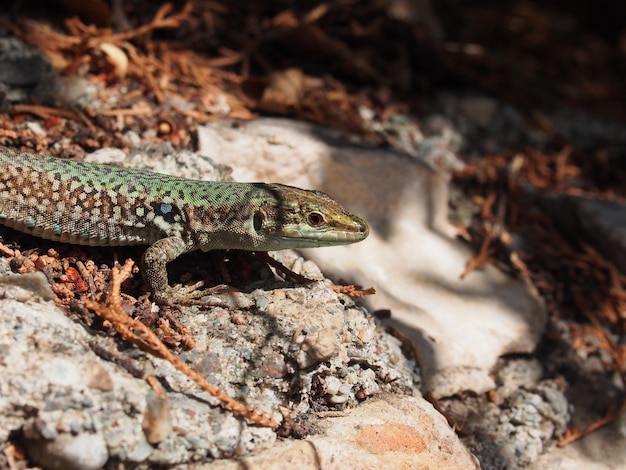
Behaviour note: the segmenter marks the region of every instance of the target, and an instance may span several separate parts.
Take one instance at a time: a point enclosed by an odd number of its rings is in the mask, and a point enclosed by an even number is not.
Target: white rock
[[[69,470],[96,470],[103,467],[109,457],[105,441],[101,435],[84,433],[76,436],[69,434],[62,434],[50,441],[40,440],[33,442],[27,442],[26,447],[31,458],[45,469],[54,469],[61,468]]]

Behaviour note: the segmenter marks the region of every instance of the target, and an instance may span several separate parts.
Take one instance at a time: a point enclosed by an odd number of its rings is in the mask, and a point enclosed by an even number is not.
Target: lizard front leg
[[[190,250],[180,237],[167,237],[157,241],[148,248],[142,257],[142,270],[143,276],[153,296],[153,300],[159,305],[203,305],[207,303],[197,300],[204,296],[223,290],[224,285],[209,289],[198,290],[205,284],[201,281],[189,286],[177,285],[173,287],[169,287],[166,264]]]

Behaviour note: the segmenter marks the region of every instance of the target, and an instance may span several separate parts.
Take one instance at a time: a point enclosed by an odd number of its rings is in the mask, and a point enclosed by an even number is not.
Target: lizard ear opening
[[[265,216],[264,215],[261,211],[256,211],[253,217],[253,226],[255,231],[260,231],[262,227]]]

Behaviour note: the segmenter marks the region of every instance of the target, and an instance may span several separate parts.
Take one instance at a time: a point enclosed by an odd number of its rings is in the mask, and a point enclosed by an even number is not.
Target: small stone
[[[371,325],[366,328],[362,328],[358,333],[358,337],[363,343],[367,343],[373,339],[376,335],[376,330],[374,325]]]
[[[46,277],[42,272],[33,272],[20,275],[6,275],[0,276],[0,285],[9,285],[19,287],[37,295],[38,296],[47,301],[54,300],[55,296],[51,289]],[[16,300],[23,301],[28,300],[29,296],[25,299],[23,295],[19,295],[11,298],[16,298]]]
[[[341,388],[342,383],[339,379],[333,376],[329,376],[325,378],[324,379],[324,388],[326,393],[330,395],[335,395],[338,393],[340,386]]]
[[[338,394],[334,395],[333,395],[328,398],[328,403],[336,405],[345,403],[349,400],[349,396],[345,395]]]
[[[88,370],[89,378],[86,384],[91,388],[107,392],[113,390],[113,382],[111,377],[107,370],[98,363],[94,361],[93,363],[93,367]]]
[[[151,444],[156,444],[162,441],[171,433],[172,429],[170,409],[167,399],[162,398],[152,391],[147,396],[147,405],[144,414],[142,425],[143,430],[147,440]]]
[[[266,357],[261,365],[261,370],[266,376],[274,378],[278,378],[284,376],[287,371],[284,355],[279,353],[272,352]]]
[[[325,328],[318,332],[309,334],[303,343],[302,348],[307,354],[310,364],[324,361],[336,355],[339,349],[339,344],[335,331]]]
[[[69,434],[62,434],[52,441],[41,439],[26,442],[26,449],[29,455],[35,463],[45,469],[88,470],[96,470],[103,467],[109,457],[106,444],[101,435],[84,433],[76,436]]]

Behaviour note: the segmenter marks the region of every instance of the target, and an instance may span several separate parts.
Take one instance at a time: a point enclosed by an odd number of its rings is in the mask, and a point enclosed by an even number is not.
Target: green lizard
[[[370,231],[366,222],[345,210],[340,204],[322,192],[305,190],[280,184],[213,182],[184,179],[140,169],[129,169],[24,153],[0,147],[0,224],[43,238],[73,244],[97,246],[149,245],[142,259],[142,273],[156,303],[168,305],[195,303],[210,290],[199,290],[202,282],[186,287],[169,287],[166,264],[183,254],[195,250],[234,249],[264,251],[349,244],[365,239]]]

